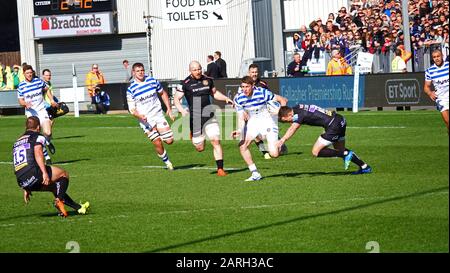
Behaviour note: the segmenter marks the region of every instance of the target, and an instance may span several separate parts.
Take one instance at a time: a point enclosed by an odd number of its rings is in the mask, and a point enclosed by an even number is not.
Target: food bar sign
[[[163,8],[163,25],[164,29],[192,28],[199,27],[205,27],[226,26],[228,23],[227,8],[226,4],[228,0],[161,0]]]

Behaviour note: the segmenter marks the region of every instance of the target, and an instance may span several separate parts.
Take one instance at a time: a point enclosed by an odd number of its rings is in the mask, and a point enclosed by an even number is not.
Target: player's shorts
[[[27,117],[27,118],[33,116],[38,117],[40,121],[40,125],[42,126],[43,122],[51,120],[50,119],[48,113],[45,108],[39,111],[37,111],[33,109],[27,109],[26,108],[25,113]]]
[[[200,126],[194,126],[193,121],[192,119],[190,123],[192,138],[192,142],[195,146],[200,145],[204,142],[206,138],[210,140],[213,139],[219,139],[220,137],[220,127],[218,122],[214,117],[212,118],[202,118],[201,121],[201,128],[197,128]]]
[[[169,127],[169,124],[163,115],[162,112],[158,112],[158,113],[152,116],[146,116],[148,121],[144,122],[140,121],[140,126],[143,130],[145,134],[147,134],[153,130],[153,128],[161,129]]]
[[[249,139],[253,140],[258,136],[263,139],[267,140],[267,144],[270,151],[276,151],[276,144],[278,140],[278,123],[274,121],[271,116],[266,118],[251,118],[248,120],[244,129],[244,139]]]
[[[448,97],[446,98],[440,98],[436,99],[436,107],[438,111],[443,112],[447,110],[449,110],[449,99]]]
[[[33,191],[41,191],[43,187],[43,176],[42,172],[38,166],[37,166],[33,169],[32,169],[26,173],[21,176],[17,178],[18,185],[22,188],[26,190]],[[46,166],[46,169],[49,177],[51,180],[52,174],[52,170],[50,166]]]
[[[321,136],[322,140],[321,138],[322,143],[328,146],[335,142],[340,142],[345,140],[346,126],[346,121],[344,117],[338,114],[336,114],[334,118],[330,123],[325,131]]]

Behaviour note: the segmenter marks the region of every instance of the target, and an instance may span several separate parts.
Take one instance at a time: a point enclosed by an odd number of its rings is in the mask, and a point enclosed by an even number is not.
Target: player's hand
[[[435,92],[430,92],[428,95],[432,101],[436,101],[437,97]]]
[[[280,150],[282,145],[286,142],[284,141],[286,140],[280,139],[276,144],[277,149]]]
[[[58,107],[58,104],[54,101],[52,101],[51,104],[52,107]]]
[[[43,185],[48,186],[50,181],[49,177],[47,173],[46,173],[44,174],[43,175]]]
[[[240,136],[241,132],[240,134],[240,131],[236,130],[232,132],[231,135],[232,138],[235,139]]]
[[[175,119],[175,117],[170,109],[168,109],[166,113],[173,122]]]
[[[228,98],[227,98],[225,102],[227,103],[225,104],[229,104],[233,106],[234,108],[234,101]]]
[[[145,123],[146,121],[147,123],[147,117],[145,115],[141,115],[139,118],[139,120],[140,120]]]
[[[30,201],[30,196],[32,196],[32,193],[30,191],[24,190],[23,196],[25,204],[28,204]]]

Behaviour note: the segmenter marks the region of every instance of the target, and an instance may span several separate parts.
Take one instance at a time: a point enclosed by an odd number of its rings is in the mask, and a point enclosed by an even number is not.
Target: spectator
[[[125,59],[124,61],[123,59],[123,66],[125,71],[124,74],[125,78],[124,76],[124,81],[125,83],[129,83],[133,78],[131,68],[129,65],[129,61]]]
[[[4,74],[3,69],[3,65],[0,61],[0,90],[3,90],[4,89],[6,85],[5,86]]]
[[[215,63],[216,63],[219,69],[219,74],[218,78],[226,78],[228,77],[227,73],[227,69],[225,60],[222,59],[222,55],[220,51],[216,51],[214,54]]]
[[[396,73],[403,73],[407,72],[407,69],[405,61],[402,58],[402,52],[398,47],[395,51],[395,57],[392,62],[391,65],[391,72]]]
[[[219,78],[219,69],[218,65],[214,62],[214,58],[212,55],[208,55],[207,58],[207,69],[205,73],[205,75],[213,79]]]
[[[107,114],[108,110],[109,112],[110,102],[110,98],[106,91],[103,91],[99,88],[101,87],[96,87],[94,91],[95,91],[93,99],[96,107],[96,114]]]
[[[306,68],[306,62],[303,61],[301,57],[300,53],[296,52],[293,57],[293,61],[288,65],[287,72],[289,77],[303,77],[306,72],[305,70]]]
[[[341,75],[352,74],[352,70],[350,66],[341,55],[339,50],[333,50],[332,53],[332,58],[328,64],[326,75]]]
[[[86,84],[89,94],[91,98],[91,104],[95,104],[93,97],[94,97],[95,89],[98,85],[103,84],[105,84],[105,81],[103,73],[99,70],[99,68],[98,64],[93,64],[90,72],[87,73],[86,78],[85,84]]]
[[[294,33],[293,38],[294,51],[297,52],[301,50],[302,48],[302,38],[301,38],[299,33]]]
[[[12,72],[14,88],[12,89],[17,89],[20,83],[19,73],[20,67],[19,65],[14,65],[13,68],[13,72]]]

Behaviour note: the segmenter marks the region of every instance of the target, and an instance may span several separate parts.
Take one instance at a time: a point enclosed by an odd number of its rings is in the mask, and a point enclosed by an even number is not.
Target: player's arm
[[[279,95],[274,95],[274,100],[279,102],[281,105],[282,106],[286,106],[288,102],[288,99]]]
[[[132,93],[127,92],[127,101],[128,107],[130,114],[131,114],[138,119],[143,121],[146,122],[146,117],[145,115],[141,115],[137,110],[136,103],[131,94]]]
[[[437,97],[435,93],[432,89],[432,82],[430,81],[425,80],[424,88],[424,92],[429,96],[432,101],[435,101]]]
[[[52,92],[51,89],[47,88],[46,92],[48,97],[50,101],[51,106],[56,107],[59,105],[54,101],[54,97]]]
[[[40,145],[35,145],[34,149],[35,159],[42,173],[43,177],[43,181],[42,183],[47,186],[48,184],[49,186],[50,179],[48,175],[44,161],[43,149],[43,145],[41,142]]]
[[[247,114],[241,105],[237,103],[236,99],[235,97],[234,103],[235,107],[238,117],[238,129],[232,132],[232,137],[235,138],[242,134],[246,123],[247,118],[248,120],[248,116]]]
[[[213,98],[217,100],[227,102],[225,103],[230,104],[234,105],[234,102],[229,98],[223,94],[214,87],[212,89]]]
[[[188,113],[183,107],[181,103],[181,101],[184,96],[184,92],[177,90],[177,91],[174,96],[174,104],[179,112],[183,115],[181,116],[187,116],[188,114]]]
[[[300,124],[295,122],[294,121],[288,129],[284,136],[278,141],[277,146],[280,147],[295,134],[296,131],[300,128]]]
[[[19,104],[27,109],[31,108],[31,103],[29,102],[24,102],[26,101],[22,98],[18,98],[18,100]]]
[[[167,109],[166,113],[170,118],[173,122],[175,119],[175,118],[172,113],[172,106],[171,108],[169,97],[167,92],[163,89],[160,93],[162,99]]]

